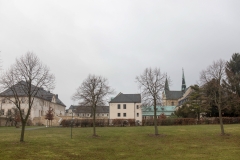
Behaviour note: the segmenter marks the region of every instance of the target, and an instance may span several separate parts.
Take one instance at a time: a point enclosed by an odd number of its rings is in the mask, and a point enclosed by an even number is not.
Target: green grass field
[[[226,136],[220,136],[220,129],[219,125],[203,125],[181,126],[159,126],[159,132],[162,136],[151,136],[154,132],[154,127],[105,127],[97,128],[97,133],[100,137],[92,137],[92,128],[73,128],[73,140],[70,136],[70,128],[47,128],[27,127],[24,144],[19,142],[20,133],[20,129],[12,127],[0,127],[0,159],[32,159],[36,160],[43,159],[100,159],[102,160],[107,159],[111,160],[120,159],[136,159],[149,160],[162,159],[169,160],[173,159],[180,160],[195,159],[240,160],[240,124],[235,125],[225,125],[225,131],[230,135]]]

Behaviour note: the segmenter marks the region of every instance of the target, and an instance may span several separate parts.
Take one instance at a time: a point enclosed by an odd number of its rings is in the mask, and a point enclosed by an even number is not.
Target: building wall
[[[49,107],[53,108],[54,112],[54,118],[58,117],[56,116],[64,115],[65,111],[65,107],[61,105],[44,100],[43,99],[35,98],[31,110],[29,119],[31,119],[32,120],[34,124],[39,123],[45,124],[45,116]],[[1,116],[7,117],[8,111],[9,110],[13,108],[16,108],[14,103],[6,99],[3,101],[4,98],[0,98],[0,102],[2,102],[2,105],[0,110],[3,109],[4,111],[4,115]],[[21,104],[21,109],[25,110],[24,111],[25,116],[26,115],[28,110],[28,103],[26,102],[27,98],[22,97],[23,100]],[[14,100],[13,98],[10,100]],[[53,124],[56,125],[58,124]],[[37,118],[38,116],[38,120]]]
[[[108,118],[113,119],[133,119],[137,120],[141,122],[142,120],[142,111],[140,105],[141,107],[141,103],[110,103],[109,111],[110,117]],[[126,109],[123,108],[124,104],[126,105]],[[118,109],[118,105],[120,105],[120,109]],[[124,116],[124,113],[126,113],[126,116]],[[120,113],[120,116],[117,115]]]
[[[174,100],[170,99],[166,100],[165,98],[164,102],[164,106],[177,106],[178,104],[178,100]]]

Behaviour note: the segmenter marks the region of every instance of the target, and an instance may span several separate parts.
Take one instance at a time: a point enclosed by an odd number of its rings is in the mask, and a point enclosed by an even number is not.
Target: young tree
[[[49,107],[49,108],[46,112],[45,119],[47,119],[49,123],[49,124],[47,125],[52,126],[52,121],[54,118],[54,112],[53,108]],[[51,122],[51,123],[50,124],[50,122]]]
[[[165,85],[166,73],[162,73],[159,68],[151,69],[153,68],[146,68],[143,73],[142,75],[136,77],[137,83],[139,84],[139,88],[141,88],[142,92],[142,102],[143,100],[142,106],[154,106],[154,119],[155,135],[158,135],[157,120],[157,105],[162,105],[162,100],[161,93],[164,89]]]
[[[208,66],[206,70],[201,71],[200,76],[200,80],[202,84],[205,91],[205,95],[207,99],[209,102],[213,102],[218,108],[219,118],[220,121],[221,135],[223,135],[225,134],[223,125],[222,116],[222,111],[225,94],[223,92],[223,86],[222,88],[223,80],[226,78],[225,71],[226,62],[225,61],[220,59],[221,60],[215,61],[217,62],[214,61],[212,65]]]
[[[85,106],[91,106],[93,121],[93,136],[97,136],[96,133],[95,124],[96,108],[105,104],[106,101],[107,103],[107,95],[112,94],[115,92],[109,87],[107,79],[104,78],[100,76],[90,75],[89,75],[86,80],[85,79],[79,88],[78,87],[76,93],[72,96],[73,100],[78,100],[80,101],[80,105]]]
[[[35,95],[36,97],[41,89],[41,88],[45,88],[49,90],[54,88],[54,84],[55,78],[53,74],[50,74],[50,71],[48,67],[42,64],[40,60],[35,54],[29,52],[17,59],[16,60],[15,64],[10,67],[11,68],[2,74],[4,75],[0,78],[0,82],[1,86],[5,91],[0,94],[3,98],[4,97],[13,103],[19,111],[22,125],[21,133],[20,142],[23,142],[24,140],[25,127],[28,119],[30,115],[34,100],[35,100]],[[21,101],[22,97],[26,97],[27,103],[27,112],[24,116],[21,111],[22,110],[22,106]]]

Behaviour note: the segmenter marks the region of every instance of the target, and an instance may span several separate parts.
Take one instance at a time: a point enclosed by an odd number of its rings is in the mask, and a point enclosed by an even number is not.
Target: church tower
[[[169,91],[169,89],[170,91],[168,82],[167,77],[165,81],[165,85],[164,89],[165,91]]]
[[[186,88],[185,78],[184,74],[184,70],[182,68],[182,85],[181,89],[182,87],[181,91],[184,92],[185,92]]]

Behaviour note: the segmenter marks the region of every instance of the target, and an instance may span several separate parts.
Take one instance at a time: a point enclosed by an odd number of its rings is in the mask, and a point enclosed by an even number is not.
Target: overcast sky
[[[181,90],[182,68],[184,68],[187,87],[194,84],[199,80],[199,72],[204,69],[215,60],[222,59],[229,60],[234,52],[240,52],[240,0],[198,0],[176,1],[167,0],[163,1],[139,0],[119,0],[115,1],[111,0],[107,1],[93,0],[78,1],[68,0],[0,0],[0,55],[3,70],[9,68],[14,63],[15,59],[29,51],[34,52],[56,77],[56,86],[53,93],[58,94],[60,99],[66,104],[67,108],[72,104],[77,104],[77,102],[71,101],[71,97],[78,87],[89,74],[100,75],[108,79],[109,83],[115,90],[116,94],[120,92],[128,94],[140,93],[134,78],[141,74],[145,68],[150,67],[154,68],[157,67],[170,76],[172,83],[169,90]]]

